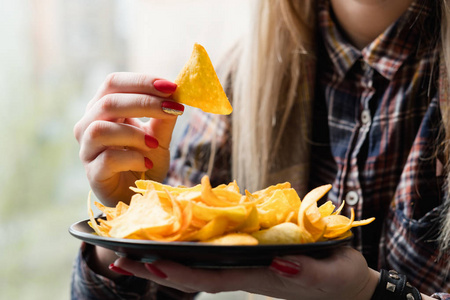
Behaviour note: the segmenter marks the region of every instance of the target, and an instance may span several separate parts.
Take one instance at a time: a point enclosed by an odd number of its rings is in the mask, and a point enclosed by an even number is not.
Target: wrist
[[[369,267],[369,272],[368,277],[365,284],[358,294],[357,295],[355,299],[364,300],[371,300],[376,288],[377,288],[378,282],[379,284],[380,273],[370,268]]]
[[[87,251],[90,251],[89,255],[86,256],[86,263],[91,270],[97,274],[108,278],[114,280],[122,276],[121,275],[109,269],[109,265],[114,262],[118,258],[114,251],[101,247],[91,245],[91,248]]]

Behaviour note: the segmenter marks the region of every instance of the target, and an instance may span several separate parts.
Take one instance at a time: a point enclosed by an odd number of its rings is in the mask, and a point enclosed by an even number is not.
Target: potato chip
[[[324,217],[328,216],[332,214],[335,208],[335,206],[331,201],[327,201],[318,208],[320,213],[322,217]]]
[[[239,222],[244,222],[248,215],[249,211],[247,211],[246,207],[241,205],[228,207],[214,207],[208,206],[200,202],[198,203],[193,203],[193,216],[201,220],[209,221],[219,216],[223,216],[229,219],[230,221],[238,223]]]
[[[260,244],[296,244],[305,242],[305,237],[303,232],[298,225],[290,222],[286,222],[274,226],[270,228],[252,233],[252,236],[256,238]]]
[[[260,225],[258,211],[256,207],[257,206],[252,206],[250,212],[247,217],[245,221],[234,228],[234,230],[240,232],[249,233],[257,231],[260,229]]]
[[[282,190],[277,190],[272,193],[271,197],[260,203],[256,205],[258,212],[259,216],[259,220],[261,227],[265,228],[269,228],[284,222],[292,211],[297,212],[300,206],[300,201],[298,196],[294,197],[290,193],[286,193]]]
[[[217,190],[213,192],[208,176],[204,176],[201,180],[202,189],[201,190],[201,196],[200,201],[201,201],[210,206],[227,207],[236,205],[240,203],[241,195],[235,192],[222,189]],[[219,197],[216,193],[223,196]]]
[[[326,224],[323,220],[320,212],[317,206],[317,201],[321,199],[331,188],[331,185],[326,185],[315,188],[306,195],[302,201],[299,211],[298,216],[298,224],[301,230],[309,233],[309,237],[313,241],[318,241],[322,236],[325,230]]]
[[[176,78],[175,82],[178,87],[171,97],[176,101],[190,106],[199,108],[205,112],[210,113],[227,115],[232,112],[232,107],[227,97],[219,80],[209,57],[205,49],[200,45],[196,43],[190,58]]]
[[[229,224],[229,220],[225,217],[221,216],[218,216],[205,225],[205,226],[198,231],[194,232],[191,236],[185,239],[186,240],[198,240],[202,241],[206,240],[222,235],[226,230]]]
[[[91,208],[91,199],[92,191],[90,191],[88,197],[88,213],[90,221],[88,223],[94,230],[97,235],[102,236],[109,236],[109,235],[104,228],[101,228],[97,223],[94,217],[94,214]]]
[[[240,190],[238,185],[237,184],[236,179],[228,184],[222,184],[216,187],[215,190],[222,190],[222,189],[235,192],[238,193],[240,193]]]
[[[251,194],[254,198],[259,200],[262,201],[269,198],[275,191],[280,190],[291,188],[291,184],[288,182],[284,182],[286,183],[281,183],[274,185],[268,187],[262,190],[257,191]]]
[[[120,216],[106,223],[112,227],[109,233],[111,237],[121,238],[125,238],[141,230],[145,230],[149,234],[166,235],[173,234],[179,224],[179,220],[173,212],[174,208],[172,206],[172,211],[160,202],[155,200],[157,197],[156,191],[152,190],[142,196],[137,194],[138,197],[133,197],[130,203],[128,210]]]
[[[145,193],[149,186],[150,185],[152,185],[155,190],[158,191],[163,191],[167,190],[172,194],[178,194],[187,192],[192,191],[201,191],[202,186],[199,184],[192,187],[174,187],[150,180],[136,180],[135,183],[136,187],[130,187],[130,189],[137,193]]]
[[[204,241],[203,242],[203,243],[216,245],[256,245],[258,244],[258,240],[252,236],[248,234],[244,233],[229,233],[229,234]]]
[[[352,223],[354,220],[354,211],[352,207],[351,212],[351,217],[350,219],[344,216],[340,215],[333,215],[323,218],[324,222],[326,225],[326,229],[323,236],[328,239],[333,239],[338,237],[348,231],[352,228]]]
[[[357,221],[353,221],[352,226],[353,227],[362,226],[367,225],[374,221],[375,219],[376,218],[372,217],[367,219]]]
[[[111,220],[123,214],[128,209],[128,205],[121,201],[120,200],[116,207],[107,207],[100,203],[96,202],[94,203],[97,208],[105,214],[107,220]]]

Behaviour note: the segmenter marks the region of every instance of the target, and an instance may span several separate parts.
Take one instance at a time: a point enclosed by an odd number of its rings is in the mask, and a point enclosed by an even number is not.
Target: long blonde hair
[[[295,101],[302,101],[300,88],[305,76],[305,62],[314,58],[316,5],[314,0],[273,0],[269,1],[258,1],[252,32],[240,45],[236,61],[232,90],[234,111],[232,123],[233,149],[232,176],[248,190],[257,190],[270,184],[270,173],[273,166],[273,157],[280,145],[280,137],[283,132],[287,117]],[[442,56],[445,67],[445,78],[441,88],[446,90],[440,94],[448,96],[450,72],[450,0],[441,0],[441,34]],[[450,248],[450,184],[447,176],[447,189],[440,236],[441,249],[447,253]],[[447,158],[446,173],[450,172],[450,105],[445,105],[441,109],[445,121],[443,127],[445,134],[445,153]],[[308,119],[309,110],[308,103],[309,99],[303,99],[304,113],[297,117]],[[308,141],[308,127],[301,132],[303,141]],[[308,153],[300,153],[308,160]]]
[[[273,156],[279,147],[281,134],[283,132],[288,115],[295,101],[299,99],[298,90],[299,84],[304,73],[304,61],[314,55],[314,36],[315,12],[314,1],[277,0],[279,1],[257,1],[257,5],[254,28],[249,36],[242,42],[242,51],[239,56],[232,90],[234,111],[232,124],[233,147],[232,151],[233,155],[232,169],[233,177],[245,187],[250,190],[257,190],[270,183],[269,174],[272,167]],[[306,113],[299,117],[309,117]],[[307,138],[307,130],[302,134]],[[310,99],[305,99],[306,106]]]
[[[440,92],[441,97],[447,97],[443,102],[441,99],[441,113],[443,117],[443,128],[445,135],[444,149],[446,160],[446,164],[445,168],[446,172],[446,193],[444,203],[444,208],[442,216],[442,228],[439,239],[441,251],[443,253],[450,254],[450,183],[450,175],[449,177],[450,169],[450,107],[448,98],[450,94],[448,93],[450,85],[449,78],[450,80],[450,4],[448,0],[442,0],[441,25],[441,37],[442,53],[441,57],[444,61],[442,62],[445,68],[444,72],[439,75],[445,78],[440,78],[441,82],[440,87],[441,91]],[[448,262],[448,270],[450,270],[450,262]]]

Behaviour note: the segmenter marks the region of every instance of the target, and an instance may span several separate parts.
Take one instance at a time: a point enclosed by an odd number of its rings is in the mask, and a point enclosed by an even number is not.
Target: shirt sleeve
[[[128,299],[132,300],[145,299],[189,300],[194,299],[196,294],[190,294],[169,288],[161,286],[153,282],[133,276],[123,276],[116,280],[112,280],[98,274],[88,267],[87,260],[88,256],[92,253],[93,246],[88,244],[83,243],[74,264],[73,268],[71,286],[71,300],[99,300],[108,299],[112,300],[119,299]]]

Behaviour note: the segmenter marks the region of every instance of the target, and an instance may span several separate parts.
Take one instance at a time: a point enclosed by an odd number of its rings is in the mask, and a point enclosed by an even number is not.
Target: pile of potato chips
[[[302,201],[288,182],[275,185],[253,193],[246,191],[242,195],[236,182],[212,187],[208,177],[204,176],[199,185],[190,188],[184,187],[173,187],[149,180],[138,180],[135,187],[130,188],[137,193],[132,198],[129,205],[119,201],[116,207],[106,207],[95,201],[95,205],[106,215],[106,220],[101,218],[95,220],[89,203],[90,225],[98,235],[107,237],[151,240],[164,242],[175,241],[194,241],[222,245],[244,245],[306,243],[343,238],[351,235],[351,227],[369,224],[374,218],[355,222],[353,210],[350,219],[340,214],[343,204],[336,210],[334,205],[329,201],[319,207],[316,202],[330,190],[331,185],[324,185],[309,192]]]

